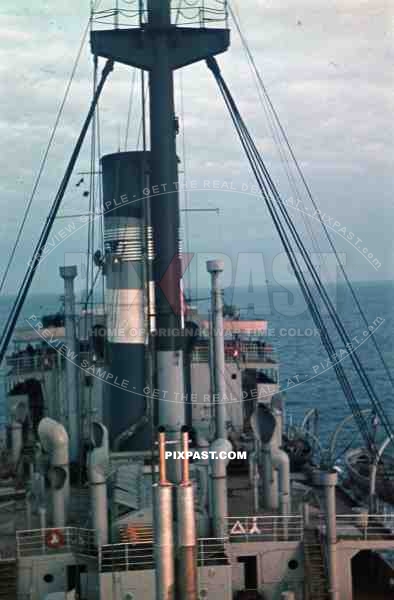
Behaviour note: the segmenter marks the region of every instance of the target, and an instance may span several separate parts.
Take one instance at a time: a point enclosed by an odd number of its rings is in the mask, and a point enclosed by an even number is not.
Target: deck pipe
[[[53,527],[64,527],[66,524],[66,513],[69,495],[69,437],[63,425],[52,419],[46,417],[39,422],[38,433],[40,442],[45,452],[49,455],[50,460],[49,479],[51,484],[53,521]]]
[[[336,508],[336,488],[338,477],[336,471],[324,471],[316,469],[312,474],[312,481],[314,485],[322,487],[324,491],[324,503],[326,527],[327,551],[328,574],[329,582],[329,596],[330,600],[339,600],[339,585],[337,561],[337,547]]]
[[[164,428],[161,428],[159,435],[159,481],[153,485],[153,505],[154,527],[154,539],[155,543],[154,547],[155,569],[156,593],[155,598],[158,600],[175,600],[175,575],[174,552],[173,519],[173,484],[167,480],[165,453],[166,437]]]
[[[194,490],[190,475],[188,451],[189,451],[189,435],[188,431],[185,427],[181,432],[182,444],[182,449],[185,458],[182,461],[182,478],[180,484],[176,487],[177,501],[177,585],[177,596],[179,599],[198,600],[197,566],[197,545],[196,522],[194,498]]]
[[[380,446],[376,455],[373,459],[370,469],[370,473],[369,500],[369,509],[372,515],[377,512],[377,503],[376,484],[378,467],[384,452],[389,444],[393,442],[394,438],[393,436],[388,436],[383,442]]]
[[[16,468],[20,458],[23,446],[23,426],[28,414],[28,395],[19,395],[21,396],[11,397],[12,403],[10,411],[11,421],[11,447],[13,464]]]
[[[282,435],[283,419],[282,412],[276,409],[274,413],[276,421],[276,444],[273,445],[271,454],[272,458],[273,467],[277,470],[278,474],[279,500],[279,509],[282,516],[288,516],[291,510],[290,495],[290,460],[288,454],[281,448],[282,442]]]
[[[79,362],[77,338],[74,285],[74,280],[77,275],[77,266],[65,266],[59,268],[60,275],[64,281],[65,332],[65,344],[67,349],[65,369],[66,377],[66,388],[67,420],[70,439],[70,461],[73,463],[78,463],[80,452],[79,389]]]
[[[153,312],[147,305],[146,261],[151,260],[152,245],[147,240],[144,219],[144,193],[146,174],[149,164],[149,153],[139,152],[118,152],[101,157],[103,193],[105,259],[104,272],[106,281],[107,331],[110,379],[104,399],[104,423],[108,428],[112,450],[148,450],[151,446],[151,434],[147,416],[147,401],[144,393],[145,383],[145,350],[147,331],[147,312]]]
[[[224,262],[220,260],[209,260],[206,265],[208,273],[211,275],[211,309],[212,329],[211,333],[212,337],[213,363],[214,375],[213,379],[214,383],[212,398],[215,408],[216,439],[227,439],[227,430],[226,426],[227,414],[225,403],[226,394],[225,371],[224,330],[223,307],[223,293],[220,283],[220,275],[224,269]]]
[[[194,463],[196,477],[198,481],[199,499],[197,510],[197,529],[198,537],[203,538],[209,537],[211,530],[210,516],[212,513],[210,502],[211,503],[209,467],[209,441],[197,430],[196,447],[200,454],[200,459]]]
[[[253,492],[253,504],[255,513],[257,514],[259,510],[259,491],[260,483],[259,460],[259,452],[256,448],[249,456],[249,464],[248,462],[249,470],[249,484]]]
[[[210,454],[211,503],[212,513],[212,525],[214,537],[221,538],[225,538],[227,534],[226,520],[228,515],[227,480],[227,466],[230,459],[215,458]],[[226,439],[216,439],[210,446],[210,452],[214,452],[216,456],[219,452],[224,452],[227,456],[232,449],[231,443]]]
[[[107,428],[99,422],[92,422],[92,440],[94,447],[89,453],[88,458],[88,474],[90,486],[93,520],[93,529],[95,530],[96,542],[98,547],[108,543],[108,509],[107,486],[107,478],[109,470],[109,441]]]

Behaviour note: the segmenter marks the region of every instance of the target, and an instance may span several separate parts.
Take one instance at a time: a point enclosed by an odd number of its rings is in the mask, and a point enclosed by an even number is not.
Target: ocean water
[[[326,440],[335,427],[349,412],[349,408],[333,371],[327,364],[327,356],[321,342],[320,337],[304,304],[300,299],[298,288],[285,289],[272,286],[265,288],[226,290],[225,295],[226,303],[236,303],[240,308],[242,318],[266,318],[268,322],[267,341],[279,353],[280,367],[280,385],[286,400],[288,422],[298,423],[309,408],[317,406],[320,416],[320,432],[322,439]],[[342,284],[330,287],[330,295],[345,325],[377,394],[394,424],[394,412],[393,389],[375,350],[370,335],[360,317],[347,288]],[[370,326],[394,378],[393,330],[394,326],[394,285],[391,281],[355,284],[356,291]],[[31,314],[42,315],[56,312],[60,306],[59,296],[52,294],[31,295],[27,300],[20,319],[21,325]],[[359,380],[354,375],[349,358],[345,358],[342,363],[352,383],[355,394],[362,407],[368,408],[369,404]],[[1,298],[0,303],[0,327],[2,327],[11,305],[13,298]],[[201,290],[198,295],[201,300],[197,305],[202,313],[207,311],[207,291]],[[0,399],[0,417],[4,415],[4,391],[2,383]],[[342,349],[344,345],[337,340],[336,349]]]

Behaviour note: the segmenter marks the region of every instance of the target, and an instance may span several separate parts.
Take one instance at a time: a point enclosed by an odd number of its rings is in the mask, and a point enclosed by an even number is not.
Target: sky
[[[351,279],[358,281],[391,279],[394,268],[394,253],[392,229],[393,203],[393,3],[382,0],[253,0],[240,0],[232,2],[266,87],[320,209],[335,225],[331,233]],[[293,278],[282,255],[283,251],[262,199],[252,191],[253,179],[212,75],[204,63],[188,67],[175,75],[176,105],[181,127],[177,148],[185,181],[202,187],[204,181],[219,181],[219,189],[192,190],[181,196],[182,207],[219,209],[219,213],[183,213],[184,231],[189,236],[184,249],[195,254],[190,271],[192,287],[206,286],[205,259],[222,255],[226,262],[226,284],[262,284],[266,279],[283,284]],[[0,274],[3,273],[56,118],[89,15],[89,0],[51,1],[3,0],[0,10],[0,67],[3,90],[0,99],[0,210]],[[92,93],[92,58],[86,41],[71,89],[4,293],[13,293],[18,289],[88,109]],[[230,51],[218,57],[224,76],[284,199],[292,197],[285,171],[240,40],[233,27]],[[118,64],[105,89],[100,104],[101,154],[125,149],[126,126],[133,70]],[[60,291],[62,283],[57,274],[58,265],[76,263],[84,270],[87,235],[86,226],[54,249],[37,274],[32,291]],[[328,253],[318,222],[289,206],[292,215],[325,278],[337,277]],[[87,211],[88,199],[83,196],[87,181],[77,187],[81,171],[90,170],[90,140],[86,141],[61,209],[63,215]],[[140,124],[138,85],[135,85],[127,149],[135,150]],[[57,234],[71,223],[64,218],[55,222],[52,234]],[[359,242],[357,246],[344,239],[350,231]],[[105,0],[100,8],[112,6]],[[235,191],[226,188],[232,183]]]

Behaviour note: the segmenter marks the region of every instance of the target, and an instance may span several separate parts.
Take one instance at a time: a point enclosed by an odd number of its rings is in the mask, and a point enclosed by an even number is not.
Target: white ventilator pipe
[[[283,414],[281,410],[276,409],[274,413],[276,424],[275,431],[271,447],[272,467],[277,470],[278,474],[279,500],[279,508],[282,516],[286,516],[290,514],[291,507],[290,496],[290,460],[288,454],[281,449],[283,428]]]
[[[226,396],[225,365],[224,336],[223,303],[222,290],[220,285],[219,278],[224,269],[224,262],[219,260],[211,260],[207,262],[207,271],[211,274],[212,318],[212,332],[211,330],[213,355],[214,377],[213,403],[215,408],[216,433],[214,437],[224,439],[227,437],[227,430],[226,426],[227,416],[225,401]]]
[[[227,467],[229,460],[227,457],[232,448],[231,443],[225,439],[217,439],[210,445],[210,452],[214,452],[219,458],[213,458],[211,455],[210,465],[212,517],[213,533],[216,538],[225,538],[227,533],[226,521],[228,514],[227,483]],[[224,452],[227,458],[220,458],[220,453]]]
[[[22,436],[23,424],[27,417],[28,413],[28,405],[29,401],[27,395],[19,395],[11,398],[10,417],[11,415],[11,440],[12,460],[15,467],[17,465],[20,458],[23,446],[23,438]]]
[[[337,563],[337,539],[336,516],[336,487],[338,477],[336,471],[327,471],[315,470],[312,474],[312,480],[314,485],[324,487],[325,508],[327,547],[327,555],[329,582],[329,594],[330,600],[339,600],[339,581]]]
[[[77,275],[77,266],[64,266],[59,269],[60,275],[64,280],[65,331],[66,343],[67,349],[65,367],[67,385],[66,390],[68,430],[70,431],[70,458],[73,463],[78,461],[80,440],[79,421],[79,366],[78,345],[76,329],[75,297],[74,290],[74,280]]]
[[[68,501],[69,491],[69,440],[68,435],[64,427],[56,421],[49,418],[45,418],[40,421],[38,429],[38,433],[41,444],[45,452],[49,455],[50,459],[49,479],[51,483],[53,516],[53,525],[56,527],[64,527],[66,523],[66,509]]]
[[[256,514],[259,509],[259,487],[260,483],[259,462],[259,454],[258,450],[254,450],[249,456],[249,482],[250,486],[253,490],[253,504]]]
[[[278,510],[279,506],[278,483],[278,473],[274,468],[272,456],[272,448],[270,444],[265,444],[262,448],[263,492],[263,505],[266,510]]]
[[[90,485],[93,519],[93,527],[95,532],[97,546],[108,544],[108,510],[107,487],[107,478],[109,470],[109,442],[108,431],[106,427],[100,423],[94,422],[92,425],[92,434],[94,449],[89,453],[88,460],[88,473]]]

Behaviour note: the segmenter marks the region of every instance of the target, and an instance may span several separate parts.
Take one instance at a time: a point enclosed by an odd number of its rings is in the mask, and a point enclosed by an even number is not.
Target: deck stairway
[[[0,559],[0,600],[16,600],[17,596],[17,578],[16,559]]]
[[[327,575],[324,561],[323,550],[317,529],[305,529],[304,536],[304,548],[306,587],[306,596],[307,600],[329,600]]]

